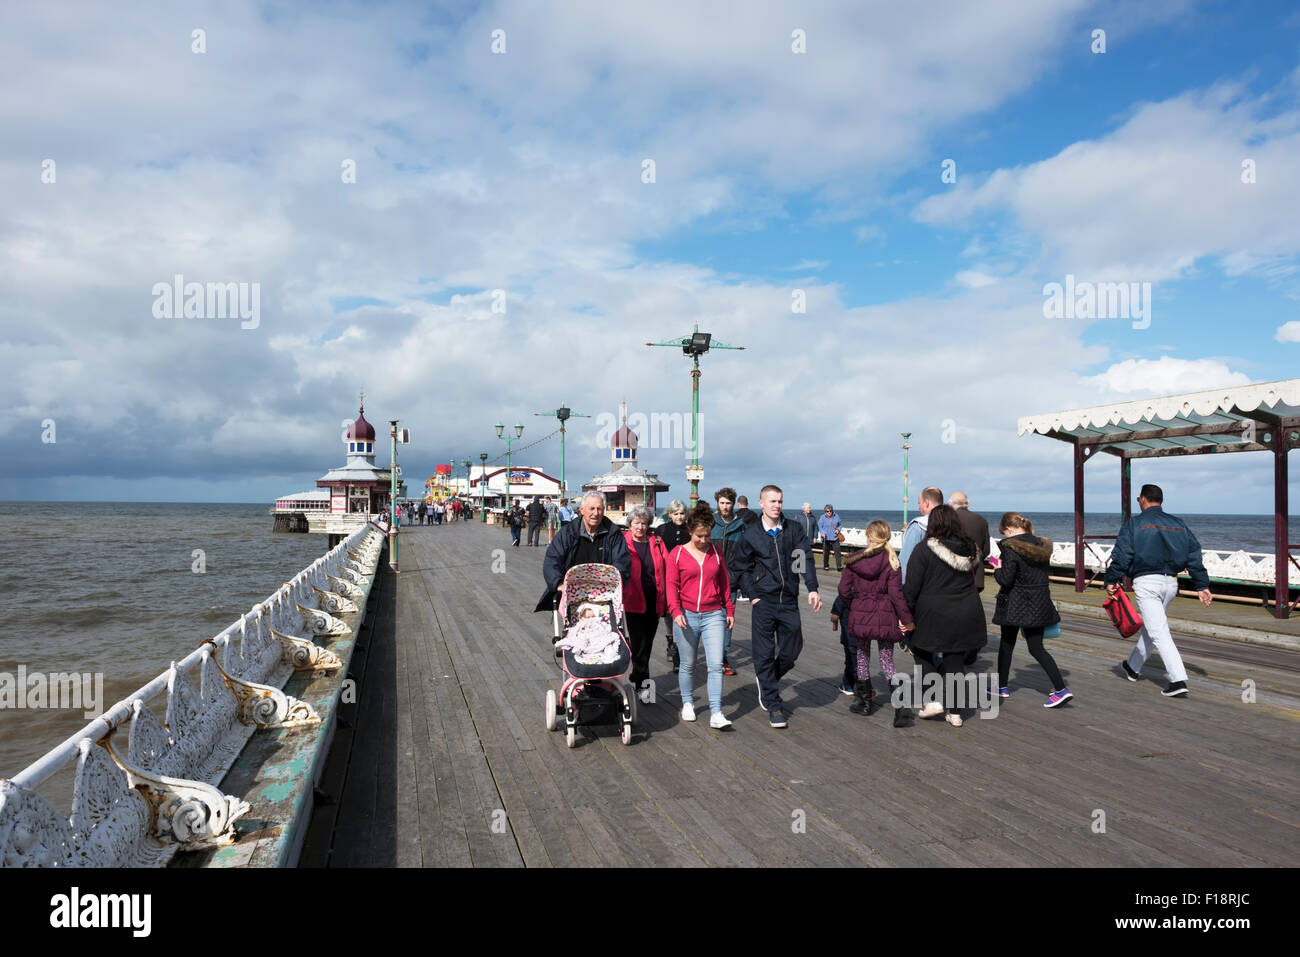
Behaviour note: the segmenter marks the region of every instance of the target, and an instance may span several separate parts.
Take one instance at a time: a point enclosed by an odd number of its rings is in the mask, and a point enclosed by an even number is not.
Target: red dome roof
[[[614,433],[611,443],[611,447],[616,448],[628,448],[635,449],[639,446],[636,434],[625,425]]]
[[[357,419],[348,429],[347,436],[347,441],[374,441],[376,434],[374,427],[364,418],[363,409]]]

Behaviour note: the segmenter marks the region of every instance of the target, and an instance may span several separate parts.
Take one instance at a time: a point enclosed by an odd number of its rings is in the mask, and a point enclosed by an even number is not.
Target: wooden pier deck
[[[349,728],[340,728],[302,857],[304,866],[988,866],[1268,866],[1300,864],[1300,766],[1295,753],[1300,721],[1300,655],[1273,649],[1175,634],[1190,673],[1191,697],[1165,700],[1158,659],[1137,685],[1120,679],[1117,665],[1131,647],[1102,622],[1066,616],[1062,638],[1048,642],[1076,699],[1054,712],[1042,708],[1047,680],[1023,647],[1017,648],[1011,691],[992,720],[969,719],[960,730],[934,720],[895,730],[888,705],[869,718],[854,716],[836,687],[843,654],[827,618],[838,575],[819,572],[826,608],[815,616],[803,605],[805,649],[782,689],[793,715],[788,729],[772,730],[758,705],[749,655],[749,606],[739,608],[732,657],[740,675],[724,680],[724,710],[736,724],[721,733],[708,728],[702,657],[696,671],[697,723],[682,723],[677,685],[658,637],[651,667],[659,703],[640,707],[633,744],[622,746],[614,727],[583,731],[573,750],[542,724],[545,689],[558,686],[546,615],[531,613],[542,588],[542,548],[511,548],[505,529],[460,523],[402,530],[400,576],[385,570],[372,605],[373,627],[354,673],[360,685]],[[997,638],[992,635],[975,669],[995,671]],[[1255,682],[1255,702],[1242,702],[1243,680]]]

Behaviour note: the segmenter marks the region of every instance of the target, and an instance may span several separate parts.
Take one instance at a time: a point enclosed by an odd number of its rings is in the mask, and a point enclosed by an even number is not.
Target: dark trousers
[[[667,651],[667,655],[670,662],[676,662],[678,659],[678,652],[673,631],[673,619],[671,615],[666,615],[663,619],[666,625]]]
[[[521,527],[512,525],[510,528],[510,532],[512,539],[512,544],[518,546],[520,541],[521,533]]]
[[[1027,628],[1023,629],[1027,644],[1031,655],[1045,671],[1052,684],[1052,690],[1060,690],[1065,688],[1064,680],[1053,658],[1043,645],[1043,638],[1045,627]],[[1008,686],[1010,668],[1018,633],[1022,629],[1013,625],[1002,625],[1001,630],[1001,639],[998,655],[999,687]]]
[[[950,674],[961,674],[965,672],[964,653],[956,652],[942,654],[939,662],[936,666],[934,653],[913,647],[913,654],[921,663],[923,676],[933,673],[940,674],[941,701],[947,710],[957,710],[953,694],[955,688],[944,678]]]
[[[856,639],[844,632],[841,641],[844,650],[845,662],[843,677],[846,686],[851,688],[858,679],[857,672],[857,658],[858,644]],[[840,628],[844,628],[843,621]],[[869,655],[869,643],[867,646]]]
[[[803,645],[800,617],[797,604],[791,603],[780,604],[776,599],[763,599],[751,608],[752,659],[759,689],[760,706],[769,711],[780,709],[782,704],[778,688],[778,681],[792,669]]]
[[[532,546],[538,546],[542,525],[540,524],[530,524],[528,528],[528,544]]]
[[[642,683],[649,678],[649,662],[660,617],[652,611],[643,613],[625,612],[628,630],[631,653],[631,664],[630,681],[639,691]]]
[[[837,570],[842,570],[842,564],[840,542],[836,538],[823,539],[823,569],[829,568],[829,558],[831,549],[833,548],[835,557]]]

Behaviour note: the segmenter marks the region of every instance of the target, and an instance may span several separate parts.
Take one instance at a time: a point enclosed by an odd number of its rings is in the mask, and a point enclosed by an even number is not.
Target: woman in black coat
[[[665,520],[653,531],[663,542],[667,551],[671,553],[673,549],[690,541],[691,535],[686,523],[687,511],[682,500],[672,500],[665,513]],[[667,656],[674,673],[679,671],[679,655],[673,632],[673,618],[666,615],[664,619],[667,629]]]
[[[926,538],[910,555],[903,592],[915,620],[910,639],[914,655],[921,660],[924,674],[938,673],[944,689],[943,702],[930,702],[920,711],[920,718],[932,718],[944,713],[950,724],[959,728],[963,722],[952,696],[956,683],[947,677],[964,672],[966,655],[983,647],[987,640],[985,613],[974,582],[974,568],[978,553],[976,545],[963,532],[956,511],[948,505],[939,505],[929,513]],[[942,661],[937,667],[933,659],[936,653],[942,654]]]
[[[1047,674],[1053,689],[1044,706],[1052,709],[1073,697],[1051,655],[1043,646],[1044,628],[1060,621],[1060,616],[1050,596],[1049,573],[1052,542],[1033,535],[1033,523],[1018,513],[1008,511],[1002,518],[998,529],[1006,537],[999,543],[1000,563],[994,576],[1001,588],[996,600],[993,624],[1001,626],[1001,641],[998,655],[999,697],[1009,697],[1009,671],[1018,634],[1022,629],[1031,654]]]

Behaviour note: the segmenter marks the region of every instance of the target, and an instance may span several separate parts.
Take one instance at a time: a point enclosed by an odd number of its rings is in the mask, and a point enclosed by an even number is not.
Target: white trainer
[[[692,722],[696,720],[695,712],[692,704],[688,702],[683,705],[681,715],[683,721]]]
[[[638,693],[638,697],[641,703],[646,704],[651,704],[653,695],[652,691],[650,687],[643,687]]]
[[[919,717],[923,719],[927,719],[936,717],[944,713],[945,709],[943,704],[937,701],[932,701],[924,706],[919,713]]]
[[[722,729],[730,726],[733,723],[720,712],[712,712],[710,719],[710,727],[714,729]]]

